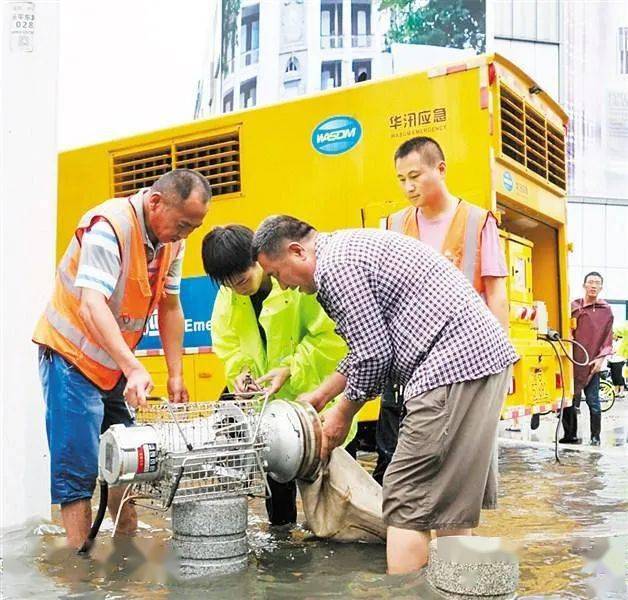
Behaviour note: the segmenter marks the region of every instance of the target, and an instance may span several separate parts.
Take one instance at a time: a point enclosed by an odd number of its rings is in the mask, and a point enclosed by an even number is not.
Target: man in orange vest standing
[[[37,325],[33,339],[39,346],[40,375],[46,404],[46,424],[51,466],[51,503],[61,505],[61,514],[69,545],[79,549],[87,538],[91,524],[91,499],[97,478],[99,434],[115,423],[133,424],[130,408],[144,405],[153,387],[151,376],[133,353],[142,336],[148,318],[157,307],[159,331],[168,368],[168,394],[171,402],[187,402],[188,396],[182,376],[182,350],[184,319],[179,298],[179,290],[185,238],[201,225],[208,209],[211,192],[207,179],[195,171],[180,169],[164,174],[152,186],[126,198],[111,199],[88,211],[81,219],[57,270],[53,295]],[[126,535],[135,532],[137,520],[134,508],[127,503],[121,513],[118,531]],[[123,489],[114,487],[110,492],[108,506],[113,519],[117,513]]]
[[[389,216],[386,223],[388,229],[417,238],[440,252],[465,274],[504,329],[508,332],[509,312],[506,290],[507,269],[500,245],[496,219],[491,212],[469,203],[451,194],[446,185],[446,164],[444,154],[440,146],[434,139],[427,137],[415,137],[404,142],[395,152],[394,159],[398,179],[411,205]],[[384,388],[376,435],[378,458],[373,477],[381,483],[396,446],[401,412],[400,394],[388,381]]]

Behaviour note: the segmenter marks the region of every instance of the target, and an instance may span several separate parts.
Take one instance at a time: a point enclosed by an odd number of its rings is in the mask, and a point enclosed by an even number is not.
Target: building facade
[[[502,53],[531,75],[541,87],[559,101],[569,115],[568,142],[569,181],[568,232],[573,246],[569,267],[571,298],[581,295],[584,275],[592,271],[600,271],[605,280],[603,296],[610,302],[617,321],[628,320],[628,243],[624,240],[628,229],[628,3],[611,0],[604,2],[581,2],[577,0],[497,0],[490,3],[493,23],[489,49]]]
[[[388,20],[387,11],[379,11],[378,3],[371,0],[304,0],[258,1],[244,0],[240,3],[226,0],[215,3],[215,12],[211,27],[216,33],[207,59],[208,71],[199,89],[196,116],[201,118],[352,84],[390,73],[390,58],[384,51]]]
[[[628,228],[628,3],[620,0],[585,2],[578,0],[486,0],[486,22],[477,25],[486,33],[486,51],[502,53],[534,78],[539,86],[560,102],[569,116],[569,233],[574,249],[570,257],[570,284],[572,297],[580,294],[583,274],[596,269],[605,276],[605,297],[611,301],[617,317],[628,320],[628,245],[623,238]],[[206,62],[208,70],[200,84],[195,115],[200,118],[278,101],[409,70],[422,70],[437,62],[447,62],[475,51],[413,44],[398,44],[390,41],[391,10],[380,10],[380,0],[217,0],[210,29],[214,33]],[[430,6],[429,0],[414,0],[415,10]]]

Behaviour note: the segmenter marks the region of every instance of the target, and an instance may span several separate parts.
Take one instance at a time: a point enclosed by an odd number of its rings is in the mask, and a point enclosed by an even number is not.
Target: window
[[[293,75],[300,72],[300,65],[299,61],[296,57],[292,56],[287,62],[285,71],[286,75],[290,74]]]
[[[223,113],[233,112],[234,94],[233,89],[224,95],[223,100]]]
[[[286,66],[284,70],[284,86],[283,97],[290,98],[298,96],[301,92],[301,68],[300,61],[295,56],[291,56],[286,63]]]
[[[628,75],[628,27],[620,27],[618,31],[618,45],[619,73],[622,75]]]
[[[232,36],[230,41],[227,42],[225,46],[224,67],[224,73],[226,77],[234,72],[235,62],[235,36]]]
[[[328,2],[321,4],[321,48],[326,49],[343,48],[342,13],[342,1],[330,3]]]
[[[259,4],[252,7],[246,7],[243,9],[241,30],[241,43],[242,65],[244,67],[259,63]]]
[[[299,85],[300,81],[298,80],[286,81],[284,84],[284,98],[292,98],[297,97],[300,93]]]
[[[354,76],[354,80],[356,83],[369,80],[371,79],[371,60],[354,60],[353,63],[352,68]]]
[[[240,85],[240,108],[247,108],[252,107],[256,105],[256,78],[252,78],[244,82]]]
[[[325,90],[340,87],[342,82],[341,79],[341,68],[342,64],[341,61],[328,61],[322,63],[321,70],[321,90]]]
[[[353,3],[351,8],[352,10],[352,47],[370,47],[372,38],[371,33],[371,7],[370,3]]]

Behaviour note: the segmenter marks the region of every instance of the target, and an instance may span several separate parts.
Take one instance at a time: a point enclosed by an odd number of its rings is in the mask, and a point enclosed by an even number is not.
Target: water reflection
[[[335,544],[309,540],[306,530],[269,531],[261,500],[251,500],[249,537],[251,549],[248,570],[242,574],[212,580],[178,581],[168,573],[175,570],[169,555],[169,523],[163,516],[140,510],[140,518],[150,526],[131,539],[116,541],[101,533],[93,555],[86,560],[63,548],[63,537],[53,529],[41,530],[35,535],[35,524],[18,531],[5,533],[2,540],[4,559],[3,589],[6,598],[130,598],[226,598],[388,598],[392,599],[415,598],[436,599],[446,597],[433,591],[421,576],[395,577],[385,576],[385,546]],[[504,535],[518,543],[521,568],[519,598],[628,598],[627,591],[621,591],[627,560],[625,549],[628,538],[628,474],[624,460],[598,453],[564,453],[562,465],[554,463],[551,449],[519,447],[500,448],[501,493],[499,510],[485,513],[479,535]]]

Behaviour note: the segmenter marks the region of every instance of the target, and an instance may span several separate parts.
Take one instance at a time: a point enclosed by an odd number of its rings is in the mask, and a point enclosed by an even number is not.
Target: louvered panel
[[[240,153],[238,132],[232,132],[227,134],[186,142],[180,142],[175,145],[175,163],[177,167],[193,169],[198,171],[206,176],[212,188],[213,196],[237,192],[241,190],[240,171]]]
[[[171,151],[169,146],[124,155],[114,156],[113,163],[113,178],[114,196],[121,197],[130,195],[145,187],[152,185],[159,177],[172,169]]]
[[[502,83],[500,88],[501,146],[503,155],[507,156],[523,166],[528,170],[544,180],[566,191],[565,154],[565,137],[564,133],[548,122],[542,114]]]
[[[167,146],[121,155],[114,156],[112,178],[114,195],[118,197],[132,194],[144,187],[149,187],[162,175],[175,168],[184,168],[196,170],[208,179],[214,196],[222,195],[241,191],[239,133],[237,131],[191,141],[173,142],[174,146]]]
[[[525,166],[525,146],[524,141],[525,137],[524,114],[523,102],[502,85],[500,97],[502,132],[502,153]]]
[[[540,176],[547,181],[547,148],[545,118],[532,108],[529,104],[525,103],[526,159],[526,167]]]
[[[564,132],[560,130],[548,123],[548,147],[549,151],[548,158],[549,180],[562,189],[566,190],[565,139]]]

